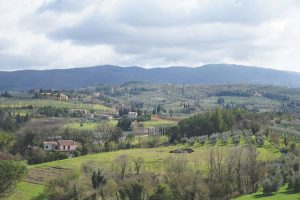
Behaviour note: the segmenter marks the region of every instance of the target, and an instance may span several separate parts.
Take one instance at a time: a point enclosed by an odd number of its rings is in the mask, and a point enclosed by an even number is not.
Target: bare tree
[[[134,158],[133,160],[135,167],[136,174],[138,175],[142,166],[144,163],[144,159],[143,158],[139,156],[139,157]]]
[[[173,173],[180,176],[181,175],[187,170],[187,167],[188,161],[185,154],[177,154],[179,155],[170,156],[166,161],[166,169],[167,173]]]
[[[113,131],[111,127],[106,123],[101,123],[97,128],[96,133],[95,131],[94,135],[97,140],[99,144],[102,143],[104,143],[104,147],[105,151],[109,151],[109,144],[112,140]]]
[[[114,166],[117,178],[121,178],[119,179],[124,180],[126,173],[128,170],[130,164],[129,160],[130,162],[129,156],[124,154],[125,155],[122,155],[116,158],[114,162]]]

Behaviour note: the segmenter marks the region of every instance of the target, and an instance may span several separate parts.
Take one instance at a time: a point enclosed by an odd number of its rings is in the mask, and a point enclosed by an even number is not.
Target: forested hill
[[[220,64],[211,64],[195,68],[183,67],[179,67],[157,68],[147,69],[140,67],[122,67],[109,65],[105,65],[93,67],[66,69],[40,70],[25,70],[9,72],[0,72],[0,90],[17,90],[37,88],[67,89],[74,88],[80,88],[90,86],[94,86],[101,83],[118,84],[130,81],[141,81],[157,83],[183,83],[190,84],[194,83],[209,84],[236,84],[240,83],[267,84],[291,87],[300,87],[300,73],[288,72],[256,67],[251,67],[238,65]]]

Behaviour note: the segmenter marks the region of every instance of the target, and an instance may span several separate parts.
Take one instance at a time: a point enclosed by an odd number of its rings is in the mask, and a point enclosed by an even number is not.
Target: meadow
[[[100,104],[83,103],[79,102],[71,101],[64,101],[54,100],[46,99],[48,100],[42,99],[26,99],[22,100],[20,99],[12,99],[0,98],[0,108],[4,108],[19,109],[25,108],[31,106],[34,108],[37,108],[46,106],[50,106],[60,108],[79,108],[91,110],[107,111],[111,111],[111,108],[105,106]]]
[[[191,147],[195,152],[185,155],[188,161],[189,165],[199,167],[201,173],[205,175],[207,172],[207,154],[212,146],[208,144],[203,145],[197,144],[193,146],[180,144],[177,145],[153,148],[130,149],[99,153],[95,154],[91,154],[79,157],[34,165],[29,166],[29,170],[33,170],[36,168],[47,168],[51,167],[64,168],[74,170],[78,173],[80,173],[81,166],[85,163],[92,162],[101,168],[105,169],[109,169],[116,158],[125,154],[133,158],[139,156],[143,157],[145,161],[142,171],[158,173],[164,173],[165,169],[165,160],[170,156],[175,156],[169,153],[172,150],[179,148]],[[45,199],[43,192],[44,187],[43,185],[20,182],[17,186],[13,194],[8,198],[9,200],[18,199],[22,196],[26,197],[25,199]],[[281,153],[272,145],[266,141],[264,146],[256,149],[259,151],[258,160],[270,161],[280,157]],[[225,146],[219,143],[215,146],[221,149],[225,155],[229,153],[231,148],[237,146],[231,143]],[[239,146],[244,147],[244,142],[243,140]]]

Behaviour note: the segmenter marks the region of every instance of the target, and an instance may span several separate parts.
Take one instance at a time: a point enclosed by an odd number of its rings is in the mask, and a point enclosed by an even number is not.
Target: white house
[[[80,143],[72,140],[57,140],[53,141],[45,141],[43,142],[44,148],[44,150],[49,151],[65,151],[69,152],[74,151],[80,146]]]
[[[128,114],[128,118],[131,119],[136,119],[138,115],[137,112],[129,112]]]

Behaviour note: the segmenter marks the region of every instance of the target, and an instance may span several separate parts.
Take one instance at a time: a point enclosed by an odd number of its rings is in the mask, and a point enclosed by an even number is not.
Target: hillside
[[[41,70],[26,70],[7,72],[0,72],[0,90],[18,90],[36,88],[71,89],[92,86],[103,83],[110,84],[118,84],[130,81],[142,81],[154,83],[162,83],[211,84],[243,84],[247,83],[264,84],[292,87],[300,87],[300,74],[263,68],[224,64],[211,64],[195,68],[183,67],[179,67],[157,68],[147,69],[140,67],[122,67],[109,65],[105,65],[93,67],[65,69]]]

